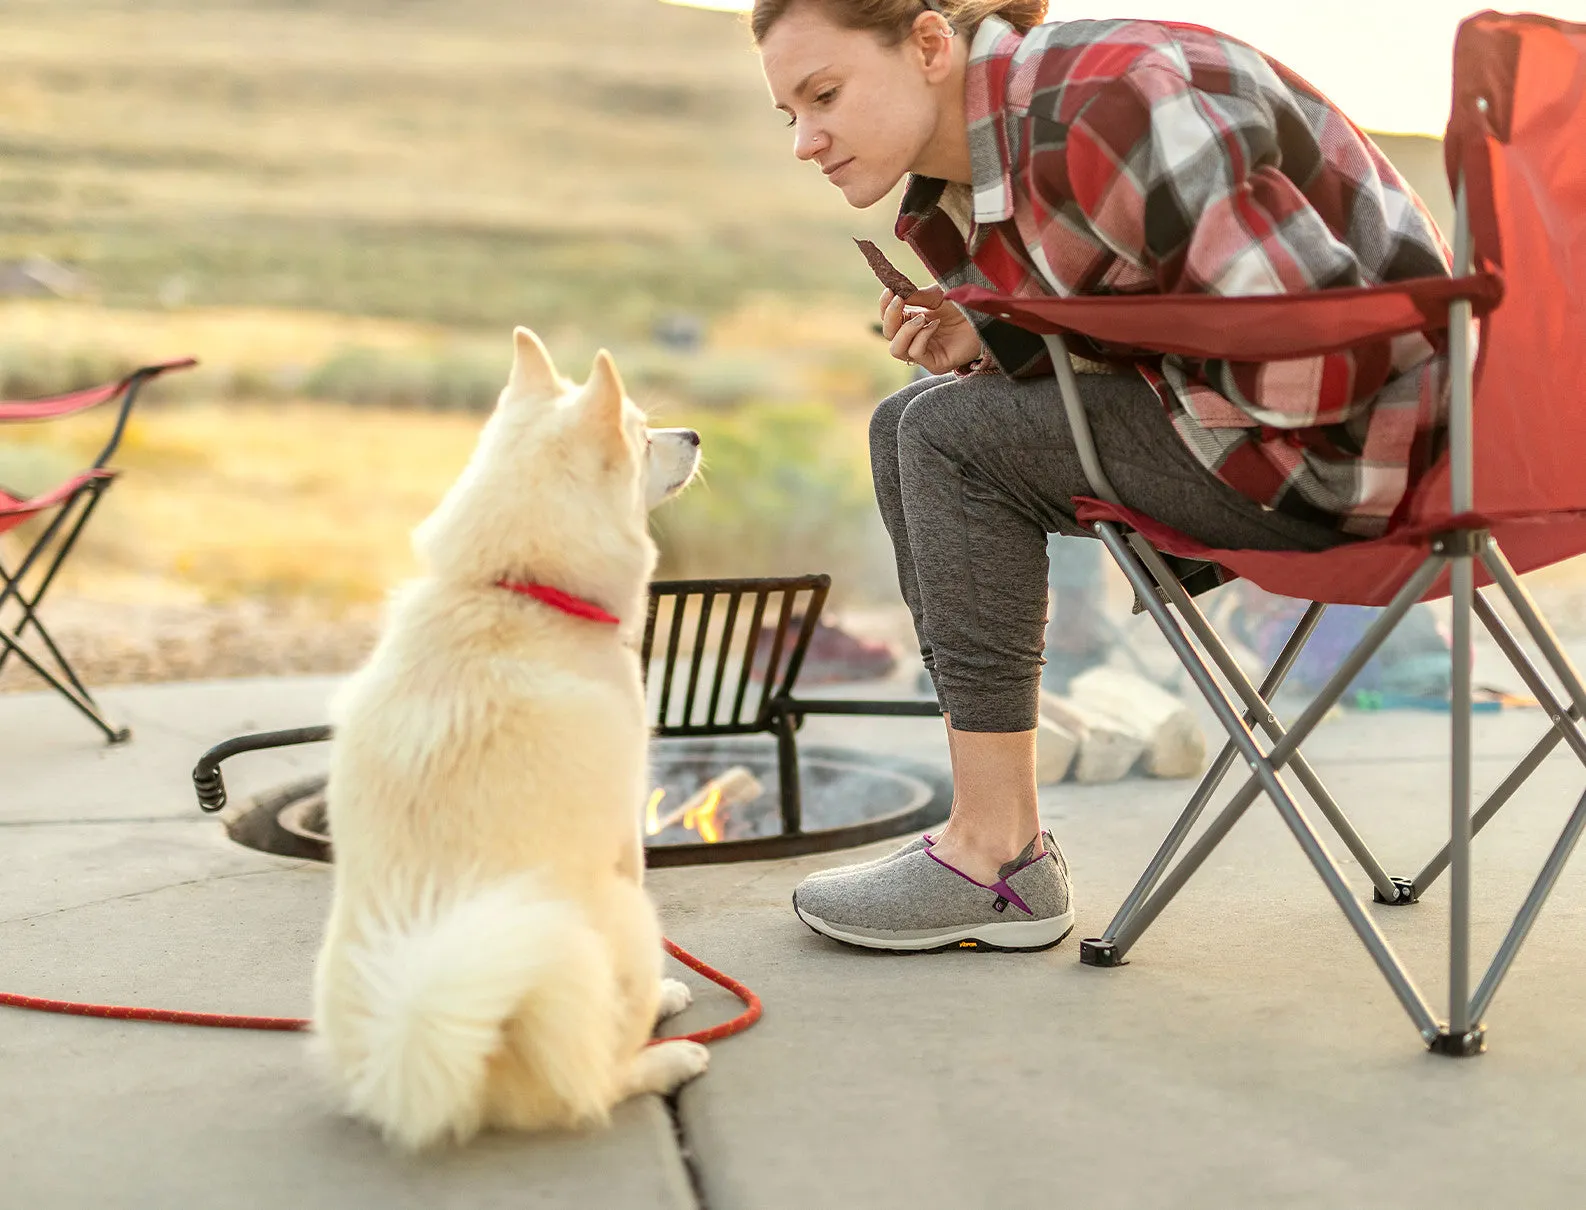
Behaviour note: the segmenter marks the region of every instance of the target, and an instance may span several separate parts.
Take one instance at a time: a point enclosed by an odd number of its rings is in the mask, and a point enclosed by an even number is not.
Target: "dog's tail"
[[[551,1117],[573,1122],[604,1120],[611,1104],[617,1054],[615,977],[607,946],[575,904],[544,898],[532,880],[514,879],[437,907],[433,896],[417,897],[427,907],[374,921],[359,930],[362,939],[345,953],[352,1013],[323,1014],[320,1027],[342,1035],[323,1039],[338,1056],[351,1112],[377,1125],[391,1143],[412,1151],[448,1138],[464,1142],[485,1124],[491,1064],[512,1048],[511,1060],[526,1067]]]

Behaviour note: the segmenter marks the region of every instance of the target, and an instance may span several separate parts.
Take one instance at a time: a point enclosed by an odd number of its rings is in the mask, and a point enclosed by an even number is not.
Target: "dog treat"
[[[897,296],[906,299],[918,292],[919,288],[912,283],[909,278],[889,262],[884,254],[875,243],[869,240],[856,238],[855,242],[866,259],[869,266],[883,286]]]

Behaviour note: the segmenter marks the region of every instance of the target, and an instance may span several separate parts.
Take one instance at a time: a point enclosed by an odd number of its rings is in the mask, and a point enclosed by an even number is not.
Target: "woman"
[[[1240,42],[1198,27],[1125,20],[1043,23],[1046,0],[756,0],[751,23],[774,104],[790,118],[796,156],[815,163],[856,209],[875,205],[908,175],[896,228],[943,287],[977,283],[1009,294],[1144,293],[1275,294],[1448,273],[1448,253],[1424,207],[1375,146],[1307,83]],[[1047,593],[1045,534],[1079,532],[1070,498],[1088,492],[1040,338],[1002,322],[958,311],[936,286],[905,300],[883,292],[880,317],[894,356],[932,373],[881,403],[871,424],[872,460],[877,499],[894,544],[900,581],[947,724],[956,795],[948,827],[880,861],[814,876],[796,891],[795,910],[817,931],[874,949],[1043,948],[1063,939],[1074,918],[1066,865],[1051,836],[1040,831],[1033,769]],[[1122,371],[1078,379],[1102,460],[1125,502],[1214,547],[1312,550],[1379,533],[1435,451],[1444,409],[1443,361],[1430,341],[1417,334],[1323,358],[1266,365],[1126,355],[1127,351],[1085,348]]]

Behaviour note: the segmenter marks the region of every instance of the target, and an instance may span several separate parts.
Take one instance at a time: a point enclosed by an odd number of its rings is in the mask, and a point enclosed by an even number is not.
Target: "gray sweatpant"
[[[959,378],[941,376],[917,380],[879,404],[870,426],[871,461],[878,506],[894,545],[900,588],[913,617],[923,660],[956,730],[1015,733],[1036,727],[1048,597],[1047,533],[1090,535],[1075,519],[1071,497],[1090,494],[1053,378],[1018,380],[990,374]],[[1334,531],[1263,508],[1224,484],[1198,463],[1173,430],[1155,394],[1143,380],[1133,375],[1082,375],[1077,378],[1103,466],[1125,503],[1215,548],[1319,550],[1342,540]]]

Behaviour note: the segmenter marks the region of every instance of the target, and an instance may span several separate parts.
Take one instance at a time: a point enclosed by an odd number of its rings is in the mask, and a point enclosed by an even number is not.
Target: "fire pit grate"
[[[798,749],[797,732],[808,714],[937,717],[935,700],[866,700],[795,697],[794,687],[829,591],[829,576],[673,581],[652,584],[641,655],[657,745],[651,751],[659,795],[652,799],[648,864],[667,865],[786,857],[865,844],[925,827],[947,816],[952,784],[944,772],[912,762],[845,749]],[[292,856],[328,858],[321,777],[264,794],[231,819],[227,827],[238,842]],[[330,739],[330,727],[308,728],[232,738],[206,752],[193,771],[195,790],[205,811],[218,811],[227,804],[220,763],[240,752]],[[701,786],[726,774],[736,800],[706,798],[695,809],[685,809]],[[659,808],[657,801],[683,804],[694,835],[684,836],[677,810]],[[806,819],[805,789],[811,792]]]

